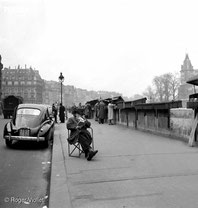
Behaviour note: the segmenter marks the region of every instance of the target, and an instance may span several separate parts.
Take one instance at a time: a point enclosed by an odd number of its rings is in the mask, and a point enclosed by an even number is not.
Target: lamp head
[[[64,81],[64,75],[63,77],[62,72],[60,72],[59,81],[62,82]]]

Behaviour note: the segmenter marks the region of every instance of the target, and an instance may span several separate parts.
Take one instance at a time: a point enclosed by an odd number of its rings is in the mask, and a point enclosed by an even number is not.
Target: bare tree
[[[163,88],[163,95],[164,93],[163,97],[163,101],[167,102],[168,101],[169,101],[171,94],[171,84],[172,74],[170,73],[168,73],[161,76],[161,77]]]
[[[143,96],[147,97],[148,102],[152,103],[150,102],[156,102],[155,92],[154,89],[153,90],[151,86],[148,86],[146,90],[145,91],[144,93],[143,91]]]
[[[163,101],[164,91],[163,85],[162,76],[156,76],[153,80],[153,84],[156,90],[156,99],[161,102]]]
[[[172,100],[176,100],[178,97],[178,90],[180,83],[180,81],[178,73],[171,74],[172,76],[171,75],[170,85],[170,89],[172,97]]]
[[[178,90],[179,84],[179,79],[177,75],[178,74],[167,73],[160,76],[156,76],[153,80],[153,83],[156,90],[156,98],[161,102],[166,102],[171,100],[175,100],[177,97]]]

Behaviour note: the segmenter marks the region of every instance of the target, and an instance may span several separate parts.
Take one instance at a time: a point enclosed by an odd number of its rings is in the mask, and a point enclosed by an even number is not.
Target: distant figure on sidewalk
[[[99,104],[99,124],[103,124],[104,123],[105,115],[105,107],[106,109],[105,103],[101,100]]]
[[[85,154],[85,156],[89,162],[97,153],[99,151],[97,150],[94,151],[91,147],[92,139],[90,132],[86,129],[88,128],[92,125],[91,124],[87,119],[81,117],[80,113],[78,109],[73,109],[72,113],[74,117],[70,117],[67,122],[67,129],[71,130],[70,136],[74,141],[70,141],[72,144],[73,142],[75,143],[75,140],[78,140]],[[74,139],[73,137],[74,134]]]
[[[84,110],[85,118],[90,119],[91,117],[91,106],[88,102],[85,106]]]
[[[94,106],[94,112],[95,116],[94,114],[95,120],[96,121],[98,121],[99,117],[99,100]]]
[[[108,105],[108,121],[109,125],[113,125],[114,124],[113,121],[114,117],[113,113],[115,105],[116,104],[113,104],[112,100]]]
[[[68,118],[68,109],[69,108],[65,107],[65,115],[66,121]]]
[[[63,103],[60,103],[59,112],[59,116],[61,123],[64,123],[65,121],[65,107],[61,104]]]
[[[54,105],[53,103],[52,108],[53,115],[55,119],[55,123],[57,123],[57,108],[55,104]]]

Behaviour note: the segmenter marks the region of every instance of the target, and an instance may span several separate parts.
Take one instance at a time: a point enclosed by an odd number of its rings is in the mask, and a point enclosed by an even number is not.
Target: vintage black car
[[[5,125],[4,130],[3,136],[5,140],[6,145],[10,147],[13,143],[13,141],[21,141],[21,140],[42,142],[47,148],[52,141],[53,141],[54,133],[54,118],[50,114],[49,110],[49,106],[40,104],[19,104],[14,113],[13,117],[10,122],[9,122]]]

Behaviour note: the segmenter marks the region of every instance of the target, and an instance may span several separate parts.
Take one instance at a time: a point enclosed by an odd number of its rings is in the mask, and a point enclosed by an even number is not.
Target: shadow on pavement
[[[13,143],[11,147],[7,147],[5,144],[5,148],[13,150],[26,150],[24,151],[28,150],[26,151],[31,150],[43,150],[47,149],[47,148],[44,143],[43,142],[29,141],[17,141]],[[48,148],[52,148],[52,144],[48,147]]]

